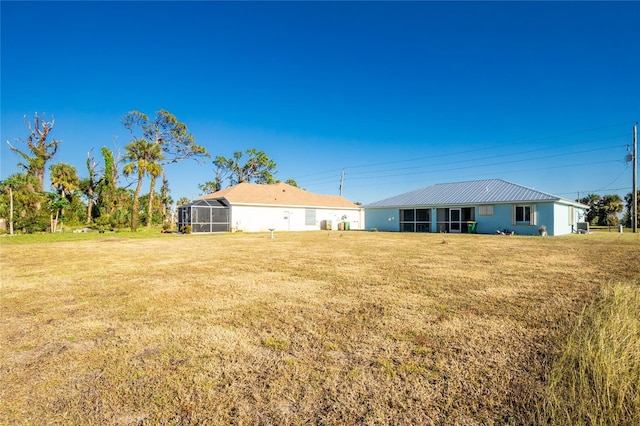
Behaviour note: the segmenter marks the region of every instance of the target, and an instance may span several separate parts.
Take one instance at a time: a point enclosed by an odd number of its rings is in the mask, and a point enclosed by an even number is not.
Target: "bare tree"
[[[39,184],[38,191],[43,191],[44,185],[44,178],[46,167],[46,163],[56,154],[59,144],[63,141],[54,139],[48,141],[49,135],[56,122],[52,114],[51,121],[44,121],[44,114],[38,114],[37,111],[34,115],[34,120],[33,125],[27,119],[25,114],[24,121],[29,130],[29,134],[26,140],[16,139],[16,141],[27,144],[28,151],[23,151],[17,148],[7,141],[10,149],[20,156],[24,161],[17,164],[21,167],[28,173],[38,178]]]

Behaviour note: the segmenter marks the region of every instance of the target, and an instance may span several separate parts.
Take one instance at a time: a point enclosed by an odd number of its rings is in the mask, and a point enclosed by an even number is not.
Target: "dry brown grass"
[[[463,235],[314,232],[310,233],[279,233],[272,241],[267,234],[166,236],[134,240],[123,235],[87,240],[18,244],[13,240],[0,241],[2,276],[0,326],[0,424],[381,424],[531,424],[533,408],[540,403],[549,366],[580,311],[591,301],[601,284],[640,277],[637,234],[610,234],[548,238]]]
[[[541,422],[561,426],[586,426],[590,425],[637,426],[640,421],[640,280],[633,283],[620,283],[604,286],[596,299],[581,314],[575,329],[570,335],[554,363],[548,376],[544,402],[541,406]]]

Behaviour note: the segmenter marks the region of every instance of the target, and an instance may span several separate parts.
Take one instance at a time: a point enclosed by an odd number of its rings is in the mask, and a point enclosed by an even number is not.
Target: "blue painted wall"
[[[475,220],[477,224],[477,233],[484,234],[494,234],[499,230],[505,230],[514,231],[516,235],[539,235],[539,229],[542,224],[546,227],[548,235],[562,235],[571,233],[571,226],[570,213],[573,209],[573,218],[574,228],[576,223],[581,220],[585,213],[583,209],[558,203],[521,203],[525,204],[535,204],[536,221],[534,225],[526,223],[516,224],[512,223],[513,204],[494,204],[493,216],[479,216],[479,207],[475,207]],[[373,227],[380,231],[398,232],[400,228],[399,219],[399,208],[365,208],[365,229],[370,231]],[[437,216],[435,207],[431,213],[432,222],[431,227],[431,232],[437,232]],[[454,208],[459,206],[449,206]]]
[[[399,209],[395,208],[384,209],[365,209],[365,230],[370,230],[374,228],[380,231],[399,231]]]
[[[496,204],[494,207],[494,214],[491,216],[480,216],[476,206],[475,218],[477,225],[477,232],[484,234],[495,234],[497,230],[502,230],[506,229],[511,230],[512,226],[512,204]]]

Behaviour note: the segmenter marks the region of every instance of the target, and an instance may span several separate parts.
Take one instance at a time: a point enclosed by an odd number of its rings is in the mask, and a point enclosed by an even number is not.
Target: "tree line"
[[[173,201],[164,169],[174,163],[185,160],[205,161],[211,156],[204,147],[195,143],[195,137],[188,131],[187,126],[166,110],[159,110],[152,118],[139,111],[128,112],[122,119],[122,124],[132,138],[121,153],[103,146],[100,151],[101,161],[96,160],[91,149],[83,166],[86,177],[80,177],[75,166],[65,163],[50,164],[58,151],[61,140],[50,137],[56,121],[53,116],[48,122],[42,114],[35,113],[32,122],[24,118],[28,133],[26,139],[16,139],[16,146],[7,140],[10,149],[19,157],[18,166],[23,170],[0,181],[0,218],[5,219],[11,234],[16,229],[25,232],[57,231],[62,223],[73,225],[94,225],[100,229],[129,227],[134,231],[141,225],[165,224],[169,226]],[[226,185],[233,185],[245,182],[267,184],[276,182],[276,163],[264,152],[253,148],[234,152],[232,157],[216,156],[213,160],[213,180],[198,184],[202,195],[221,190]],[[593,225],[616,226],[621,223],[619,214],[623,212],[622,223],[631,227],[632,194],[628,193],[623,200],[616,194],[604,195],[590,194],[576,201],[589,206],[585,220]],[[51,192],[44,187],[46,171],[50,172]],[[149,177],[149,192],[142,195],[143,179]],[[132,180],[129,185],[120,185],[121,177]],[[191,202],[185,197],[178,199],[178,205]],[[286,183],[297,186],[295,180],[289,179]],[[155,191],[159,180],[160,192]]]
[[[25,116],[24,121],[28,131],[27,139],[16,139],[16,146],[7,140],[10,149],[19,157],[18,167],[23,170],[0,181],[0,217],[7,221],[10,234],[17,230],[25,233],[47,231],[56,232],[64,222],[69,225],[94,225],[100,229],[129,228],[134,231],[141,225],[164,224],[169,227],[173,200],[170,195],[169,183],[164,168],[182,160],[206,161],[210,156],[205,147],[195,143],[195,137],[188,131],[187,126],[166,110],[160,110],[152,117],[138,111],[128,112],[122,119],[122,124],[132,137],[122,153],[103,146],[100,151],[101,161],[96,159],[91,148],[83,167],[85,177],[80,177],[75,166],[65,163],[52,163],[62,140],[52,138],[51,133],[55,124],[54,116],[48,122],[43,114],[35,113],[32,122]],[[235,152],[232,158],[216,157],[214,161],[214,180],[198,185],[204,193],[219,191],[226,182],[231,185],[242,182],[275,183],[276,163],[262,151],[249,149],[244,152]],[[149,192],[142,195],[143,179],[149,177]],[[48,170],[52,191],[44,187],[45,175]],[[130,185],[120,186],[121,177],[131,181]],[[183,197],[177,203],[183,204],[191,201]],[[289,179],[288,183],[295,185],[295,181]],[[160,181],[160,191],[155,190]],[[129,188],[135,183],[134,189]]]
[[[624,200],[618,194],[612,194],[601,196],[597,194],[590,194],[575,201],[589,206],[586,212],[586,216],[584,220],[591,225],[608,226],[616,226],[622,224],[628,227],[632,227],[632,216],[633,196],[632,191],[625,195]],[[637,207],[640,207],[640,191],[638,191],[638,197],[639,201]],[[623,212],[622,220],[618,215]],[[636,224],[640,227],[640,219]]]

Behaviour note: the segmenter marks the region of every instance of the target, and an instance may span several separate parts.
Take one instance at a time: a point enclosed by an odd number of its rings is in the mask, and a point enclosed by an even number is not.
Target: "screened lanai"
[[[193,233],[229,232],[229,205],[222,200],[218,199],[200,199],[188,204],[178,206],[178,229],[182,229],[183,226],[190,225]]]

